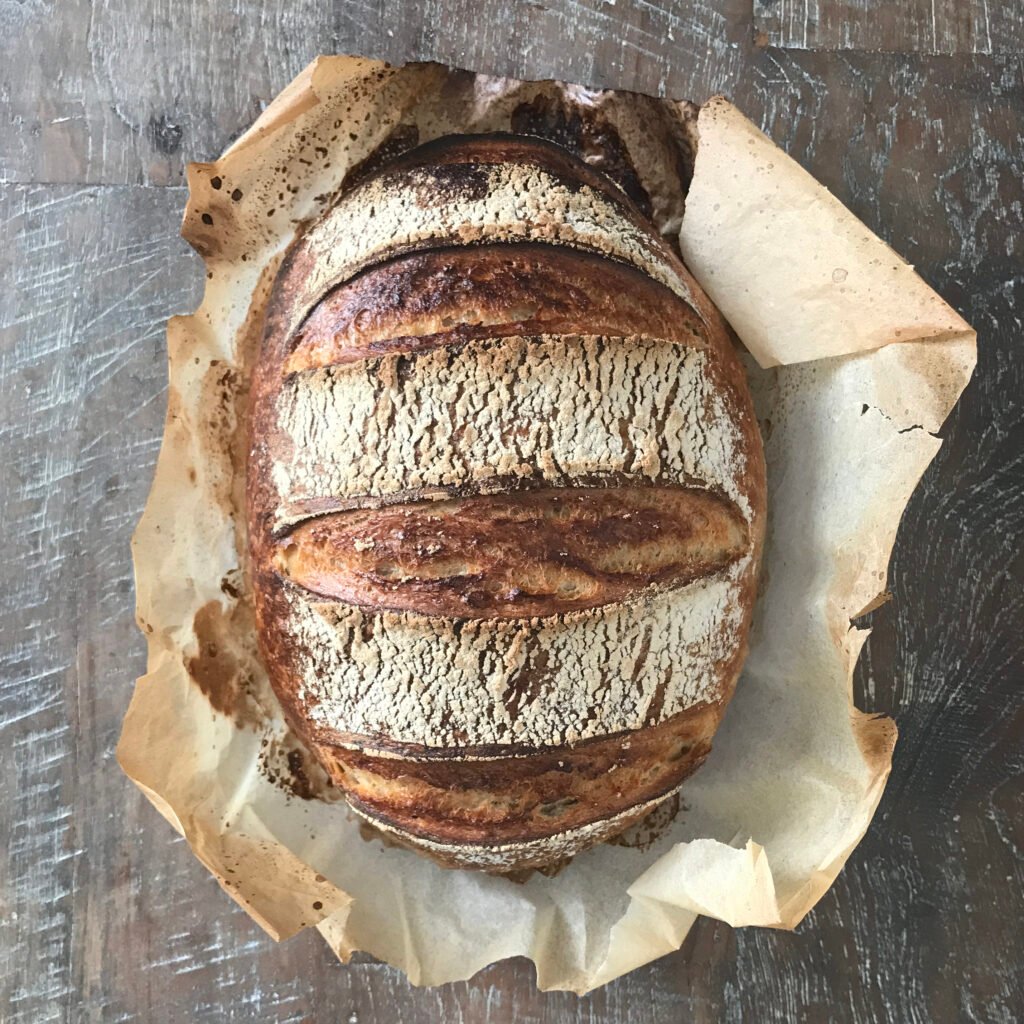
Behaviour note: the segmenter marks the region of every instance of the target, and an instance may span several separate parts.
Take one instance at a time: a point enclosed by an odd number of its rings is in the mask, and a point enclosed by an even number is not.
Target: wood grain
[[[0,95],[7,115],[0,151],[0,180],[18,182],[178,185],[183,182],[186,161],[218,154],[250,124],[281,88],[318,54],[336,49],[331,5],[308,0],[268,4],[239,0],[214,4],[198,0],[33,0],[27,3],[0,2]]]
[[[53,1021],[510,1022],[960,1022],[1012,1022],[1024,1017],[1021,962],[1024,680],[1024,415],[1024,264],[1020,223],[1024,191],[1024,60],[1018,55],[800,52],[755,45],[749,0],[704,3],[428,0],[418,6],[359,0],[340,5],[229,2],[0,2],[0,175],[12,183],[0,186],[0,524],[8,541],[0,579],[0,903],[0,1019],[13,1024]],[[876,611],[856,683],[860,706],[896,715],[901,731],[893,777],[873,826],[833,888],[796,933],[739,930],[701,919],[681,951],[583,998],[535,992],[532,967],[520,960],[496,965],[466,983],[417,991],[390,967],[368,962],[339,966],[315,933],[276,946],[234,905],[118,770],[112,754],[133,679],[144,667],[144,645],[134,626],[128,538],[144,501],[162,430],[165,385],[163,321],[197,303],[202,265],[176,236],[186,193],[176,185],[185,159],[212,157],[314,53],[334,49],[402,59],[440,59],[505,74],[552,75],[701,98],[722,89],[911,262],[980,329],[979,370],[943,433],[947,442],[911,502],[899,534],[889,583],[895,600]],[[965,8],[953,0],[935,0],[937,24]]]
[[[753,0],[755,28],[770,46],[814,50],[875,50],[948,54],[959,53],[979,53],[990,54],[1024,52],[1024,8],[1018,3],[1001,0],[901,0],[897,3],[887,0]]]
[[[182,185],[187,160],[214,158],[249,125],[268,102],[316,55],[330,52],[355,53],[396,62],[428,58],[497,75],[537,78],[559,76],[600,86],[628,82],[631,88],[654,93],[703,96],[728,87],[742,65],[742,45],[750,35],[750,0],[689,0],[681,11],[671,4],[638,0],[629,17],[606,0],[532,0],[511,4],[488,0],[353,0],[333,6],[313,0],[282,2],[179,0],[36,0],[23,4],[0,1],[0,98],[9,116],[0,145],[0,181]]]

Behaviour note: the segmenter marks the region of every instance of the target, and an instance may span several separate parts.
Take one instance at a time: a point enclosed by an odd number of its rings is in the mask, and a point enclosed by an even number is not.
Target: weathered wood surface
[[[0,278],[0,524],[6,544],[0,593],[0,905],[0,1019],[15,1024],[50,1021],[533,1022],[1012,1022],[1024,1017],[1019,971],[1024,795],[1022,685],[1024,681],[1024,402],[1024,236],[1024,59],[1018,56],[794,52],[761,45],[749,0],[691,4],[429,0],[422,5],[356,2],[324,15],[317,3],[0,2]],[[309,57],[330,49],[402,59],[438,59],[500,73],[571,78],[698,98],[722,89],[894,246],[979,328],[978,374],[943,433],[948,441],[912,501],[899,535],[890,581],[895,600],[878,611],[857,679],[860,706],[896,715],[901,731],[893,777],[879,814],[836,885],[796,933],[741,930],[703,919],[679,952],[585,998],[536,992],[528,963],[498,964],[466,983],[420,992],[383,964],[339,966],[314,933],[275,947],[230,901],[117,768],[112,754],[133,679],[144,666],[144,646],[134,627],[128,537],[143,504],[160,439],[165,397],[163,323],[199,300],[201,265],[176,236],[185,194],[178,184],[185,159],[214,156]],[[961,10],[955,0],[934,0],[938,18]]]
[[[395,61],[432,59],[489,73],[529,78],[553,77],[676,95],[708,94],[739,72],[750,31],[750,0],[690,0],[680,9],[643,0],[630,12],[602,0],[525,0],[516,4],[486,0],[351,0],[334,6],[313,0],[261,4],[248,0],[214,3],[203,0],[71,0],[0,1],[0,99],[10,113],[0,154],[0,180],[60,183],[182,184],[187,160],[219,154],[295,74],[319,53],[355,53]]]
[[[755,30],[764,33],[768,44],[785,48],[832,50],[873,50],[933,53],[1019,53],[1024,51],[1024,5],[1012,0],[859,0],[754,0]]]

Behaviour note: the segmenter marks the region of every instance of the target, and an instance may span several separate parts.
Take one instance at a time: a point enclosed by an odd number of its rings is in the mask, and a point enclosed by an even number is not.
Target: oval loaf
[[[669,245],[614,182],[561,147],[535,137],[450,136],[406,152],[354,184],[292,245],[275,282],[253,388],[248,493],[250,539],[260,646],[274,686],[290,721],[361,815],[386,834],[447,864],[501,871],[549,865],[620,832],[673,793],[706,757],[744,659],[764,527],[765,480],[760,438],[743,372],[721,318]]]

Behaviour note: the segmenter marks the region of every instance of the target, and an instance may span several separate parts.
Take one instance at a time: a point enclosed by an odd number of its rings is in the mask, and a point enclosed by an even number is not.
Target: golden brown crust
[[[532,753],[528,756],[477,761],[416,761],[375,755],[342,747],[318,746],[318,754],[337,784],[343,787],[364,815],[438,843],[481,843],[495,845],[533,841],[613,816],[672,791],[705,760],[724,707],[720,703],[691,709],[659,725],[628,735],[617,735],[557,751]]]
[[[398,351],[409,352],[441,344],[454,345],[478,338],[577,333],[583,323],[591,334],[625,337],[642,335],[700,347],[703,329],[698,316],[664,288],[632,268],[588,253],[531,243],[441,249],[401,257],[370,269],[331,291],[320,301],[290,343],[284,373],[329,366]]]
[[[763,537],[764,469],[759,435],[744,375],[722,320],[667,246],[616,186],[559,148],[533,139],[447,139],[404,155],[346,193],[347,218],[357,217],[360,194],[391,196],[402,185],[422,213],[442,198],[446,217],[493,186],[502,202],[538,168],[558,183],[558,193],[544,209],[543,233],[491,244],[478,224],[461,233],[448,221],[409,244],[378,239],[345,255],[347,276],[324,272],[313,230],[297,242],[278,276],[253,389],[248,504],[258,630],[263,657],[286,714],[364,816],[446,863],[502,869],[543,864],[601,840],[630,824],[702,762],[743,662]],[[393,445],[416,468],[435,431],[467,453],[438,487],[395,486]],[[337,451],[367,463],[375,490],[302,491],[289,476],[301,458],[344,479]],[[559,223],[596,210],[612,250],[621,227],[640,256],[620,261],[593,254]],[[514,447],[519,463],[487,476],[467,438],[482,423]],[[369,395],[359,450],[318,435],[316,417],[342,415]],[[564,397],[572,397],[572,419],[551,451],[536,449],[536,415],[565,421]],[[426,393],[437,401],[447,387],[461,405],[436,405],[446,423],[400,416]],[[306,401],[315,419],[285,420],[287,401]],[[678,282],[677,288],[639,272],[646,259]],[[525,405],[483,404],[492,385]],[[677,588],[678,621],[665,609],[665,586]],[[609,652],[592,663],[589,636]],[[512,168],[500,181],[490,170]]]
[[[669,822],[679,805],[670,798],[678,796],[678,789],[631,807],[618,815],[599,819],[573,829],[563,829],[549,836],[506,844],[439,841],[409,832],[377,815],[363,810],[357,800],[350,800],[350,806],[363,821],[360,831],[366,840],[379,839],[387,845],[399,846],[413,851],[448,869],[474,869],[524,882],[534,870],[553,877],[578,853],[604,842],[614,840],[632,826],[641,823],[651,812],[667,810]]]
[[[528,618],[596,607],[628,598],[647,585],[680,586],[723,569],[747,549],[747,528],[733,504],[703,491],[661,487],[621,488],[557,488],[394,505],[378,509],[332,513],[304,522],[279,543],[273,562],[281,575],[314,594],[370,608],[404,609],[439,616]]]

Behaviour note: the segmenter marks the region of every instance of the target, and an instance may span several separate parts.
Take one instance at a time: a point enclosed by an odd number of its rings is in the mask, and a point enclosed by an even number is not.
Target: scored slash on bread
[[[626,599],[639,589],[655,582],[678,586],[716,572],[741,555],[747,547],[746,524],[730,504],[700,491],[661,487],[604,489],[556,488],[394,505],[322,515],[300,524],[277,550],[274,564],[282,576],[310,592],[352,604],[463,618],[505,617],[529,618],[588,608]]]
[[[335,288],[322,299],[302,325],[283,368],[288,372],[321,368],[394,352],[408,352],[492,337],[576,334],[585,322],[588,334],[618,337],[642,335],[701,347],[701,318],[688,307],[666,305],[661,288],[642,273],[592,254],[540,243],[512,242],[436,249],[396,259],[366,270],[344,287]]]
[[[704,759],[743,662],[764,527],[765,467],[745,378],[723,323],[672,250],[611,180],[556,145],[526,137],[476,136],[444,138],[404,154],[353,186],[293,244],[275,283],[254,388],[247,492],[260,650],[286,714],[361,814],[393,837],[449,865],[508,870],[550,864],[619,832],[673,792]]]

